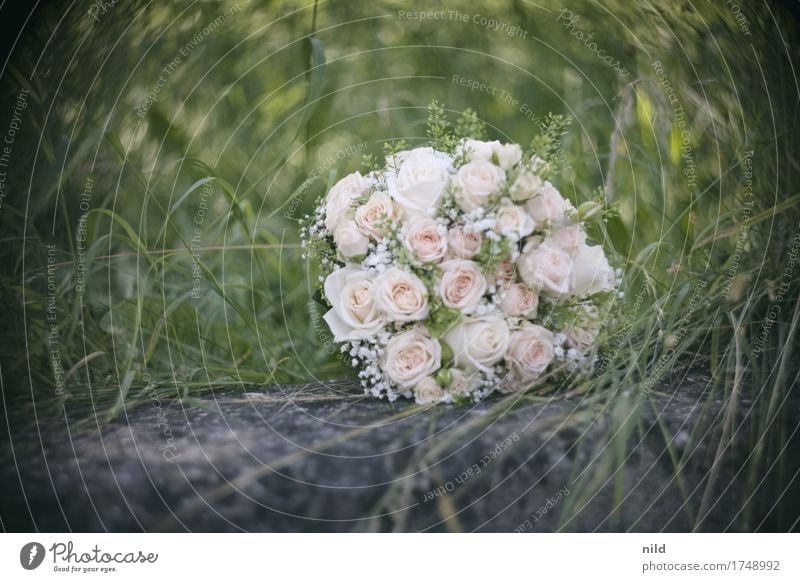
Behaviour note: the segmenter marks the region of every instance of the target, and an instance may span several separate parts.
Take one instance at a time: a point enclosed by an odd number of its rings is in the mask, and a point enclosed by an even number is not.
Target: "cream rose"
[[[520,171],[520,172],[510,188],[511,197],[517,201],[524,201],[529,199],[538,193],[543,184],[541,177],[529,168],[527,167]]]
[[[390,379],[402,388],[411,388],[430,376],[441,367],[441,346],[437,340],[430,337],[425,329],[420,327],[416,327],[391,338],[386,345],[383,358],[382,367]]]
[[[518,262],[518,270],[523,281],[533,288],[549,295],[559,295],[568,293],[570,289],[570,277],[573,269],[572,260],[567,253],[545,242],[535,247],[529,248],[523,252]]]
[[[522,283],[516,283],[510,285],[502,291],[502,299],[499,305],[500,309],[509,316],[530,319],[536,318],[538,307],[538,295],[529,287]]]
[[[392,198],[401,205],[410,218],[432,215],[435,211],[449,178],[448,170],[450,163],[447,158],[435,155],[432,148],[419,148],[402,153],[397,173],[390,173],[387,177],[387,188]]]
[[[373,294],[374,277],[367,272],[351,266],[346,266],[335,271],[326,278],[324,285],[325,296],[332,307],[323,318],[328,324],[334,336],[334,340],[338,342],[365,338],[373,335],[384,325],[385,320],[376,307]]]
[[[488,205],[493,194],[500,190],[505,180],[505,172],[499,167],[484,160],[474,160],[461,166],[454,177],[454,181],[459,191],[456,197],[456,201],[461,208],[468,212]]]
[[[573,260],[570,292],[576,296],[583,297],[604,291],[612,291],[615,287],[615,273],[609,264],[601,246],[589,246],[584,244],[577,251]]]
[[[493,365],[503,358],[509,345],[510,334],[508,326],[504,319],[496,316],[486,316],[475,318],[469,318],[457,325],[446,334],[445,340],[453,352],[456,365],[466,370],[474,370],[489,371]]]
[[[490,142],[471,139],[466,139],[463,144],[462,148],[464,153],[465,159],[468,161],[478,160],[491,161],[496,150],[500,145],[500,141],[494,141]]]
[[[360,231],[364,234],[374,239],[382,239],[388,231],[388,227],[392,220],[396,218],[393,201],[388,195],[382,192],[375,192],[366,203],[357,208],[354,216],[354,220]]]
[[[532,324],[526,324],[519,330],[511,334],[508,351],[505,357],[511,371],[523,380],[534,379],[545,371],[554,358],[554,336],[551,331],[541,326]]]
[[[507,171],[511,169],[519,163],[522,158],[523,153],[521,147],[516,144],[497,144],[494,148],[494,155],[497,160],[498,165],[502,168]]]
[[[429,309],[426,286],[415,274],[396,268],[392,268],[377,277],[374,288],[375,302],[378,308],[389,320],[402,322],[423,320],[428,315]]]
[[[442,297],[442,301],[447,307],[456,308],[468,313],[475,308],[487,290],[487,282],[478,265],[472,261],[455,259],[442,264],[443,273],[439,286],[439,293]]]
[[[436,262],[442,259],[447,252],[448,242],[447,229],[429,217],[411,223],[405,227],[402,237],[404,246],[418,257],[420,261],[427,263]]]
[[[366,194],[369,188],[369,181],[358,172],[355,172],[343,178],[334,185],[328,192],[326,196],[325,209],[325,226],[329,233],[333,234],[336,228],[349,214],[349,210],[355,199]]]
[[[574,256],[578,249],[584,245],[586,240],[585,234],[579,225],[572,225],[563,227],[555,230],[551,233],[547,240],[551,245],[562,250],[571,256]]]
[[[333,233],[334,242],[339,252],[346,258],[360,257],[366,254],[368,250],[369,239],[361,233],[353,219],[348,221],[344,221],[337,226]]]
[[[441,401],[445,397],[445,392],[440,384],[432,377],[427,377],[417,384],[414,389],[415,400],[417,404],[430,404]]]
[[[534,228],[534,220],[527,214],[523,208],[512,203],[507,202],[501,204],[496,213],[495,221],[496,221],[495,231],[505,236],[514,235],[518,238],[523,238],[533,232]]]
[[[574,208],[570,202],[563,198],[556,188],[546,181],[537,191],[535,196],[530,199],[526,202],[526,209],[537,225],[543,225],[547,224],[554,225],[563,224],[567,219],[567,213]]]
[[[450,380],[446,390],[452,394],[463,394],[471,392],[475,390],[479,387],[479,379],[475,372],[467,373],[458,368],[452,368],[449,370]]]
[[[448,248],[451,255],[460,258],[471,259],[480,251],[482,240],[482,235],[477,232],[468,231],[461,225],[457,225],[449,230],[448,235]]]

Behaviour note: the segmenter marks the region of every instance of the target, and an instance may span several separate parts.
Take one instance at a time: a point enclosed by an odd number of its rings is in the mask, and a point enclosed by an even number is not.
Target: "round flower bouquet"
[[[559,374],[589,374],[597,359],[596,340],[611,298],[615,295],[619,274],[610,266],[603,248],[587,243],[585,223],[603,214],[601,203],[589,200],[575,208],[549,180],[558,166],[554,156],[566,121],[553,115],[529,152],[517,145],[457,136],[451,132],[440,107],[433,106],[428,124],[432,147],[407,148],[403,142],[388,152],[384,163],[371,161],[372,171],[351,173],[331,186],[301,232],[308,254],[320,258],[322,295],[331,309],[323,316],[348,362],[360,369],[359,377],[368,394],[393,400],[402,394],[422,404],[482,398],[494,390],[506,393],[527,390]],[[459,126],[465,134],[481,137],[484,131],[474,114],[467,113]]]

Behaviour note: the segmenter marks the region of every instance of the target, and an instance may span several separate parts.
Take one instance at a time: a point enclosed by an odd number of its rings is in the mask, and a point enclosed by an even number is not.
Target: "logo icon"
[[[23,546],[20,552],[20,562],[23,568],[27,570],[33,570],[40,566],[45,557],[45,549],[43,545],[37,542],[30,542]]]

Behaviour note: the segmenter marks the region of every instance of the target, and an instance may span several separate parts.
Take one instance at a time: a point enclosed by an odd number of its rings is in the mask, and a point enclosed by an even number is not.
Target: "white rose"
[[[390,339],[385,348],[382,367],[391,380],[402,388],[410,388],[418,384],[438,370],[441,365],[441,346],[437,340],[430,337],[424,328],[415,327]]]
[[[511,169],[519,163],[522,158],[523,151],[518,144],[499,144],[494,147],[494,152],[499,166],[507,171]]]
[[[496,141],[489,142],[471,139],[466,139],[463,144],[462,149],[467,161],[480,160],[487,161],[491,161],[497,147],[500,147],[500,142]]]
[[[526,202],[526,208],[528,212],[538,225],[548,224],[555,225],[566,222],[568,210],[575,209],[570,202],[563,198],[556,188],[549,182],[545,182],[538,190],[535,196]]]
[[[399,154],[399,167],[397,173],[389,172],[387,178],[387,186],[390,196],[403,207],[409,217],[429,215],[434,213],[449,178],[448,168],[450,164],[447,158],[435,155],[433,148],[419,148]]]
[[[485,293],[487,288],[487,281],[476,263],[468,260],[461,260],[455,259],[442,264],[443,272],[439,287],[439,292],[446,307],[456,308],[468,313],[478,304]]]
[[[513,199],[519,201],[528,200],[538,193],[543,184],[542,178],[529,168],[525,167],[518,175],[511,187],[510,192]]]
[[[502,293],[502,299],[499,306],[502,311],[508,315],[514,317],[522,317],[528,319],[532,319],[536,317],[538,308],[538,296],[533,290],[523,283],[517,283],[508,286]]]
[[[505,180],[505,172],[499,167],[489,162],[482,160],[474,160],[461,166],[454,177],[454,182],[457,186],[459,191],[456,197],[456,201],[461,208],[468,212],[487,205],[492,195],[500,190]]]
[[[346,266],[335,271],[326,278],[324,285],[324,293],[332,307],[323,318],[328,324],[334,336],[334,340],[338,342],[365,338],[374,335],[384,324],[384,319],[377,310],[374,300],[372,287],[374,283],[374,277],[367,272],[352,266]]]
[[[343,222],[337,226],[333,233],[335,245],[338,250],[344,257],[349,258],[357,257],[365,255],[368,250],[369,239],[361,233],[356,224],[353,220]]]
[[[525,211],[522,207],[509,203],[502,203],[496,213],[495,222],[496,220],[495,231],[505,236],[514,235],[518,238],[522,238],[532,233],[534,229],[534,220]]]
[[[479,252],[482,241],[482,235],[478,232],[468,231],[461,225],[457,225],[449,230],[448,235],[448,247],[451,254],[459,258],[471,259]]]
[[[415,400],[417,404],[429,404],[441,401],[445,397],[445,392],[436,380],[431,377],[427,377],[417,384],[414,389]]]
[[[584,232],[579,225],[573,225],[560,228],[551,233],[547,240],[551,245],[562,250],[573,257],[579,248],[585,245],[586,237]]]
[[[455,394],[463,394],[471,392],[475,390],[479,387],[479,379],[475,372],[467,373],[458,368],[451,368],[449,371],[451,380],[447,388],[448,392]]]
[[[394,205],[392,199],[386,194],[382,192],[375,192],[366,203],[357,208],[355,213],[354,220],[360,231],[364,234],[374,239],[381,239],[386,235],[389,225],[395,217]]]
[[[615,287],[615,273],[609,264],[601,246],[589,246],[584,244],[577,251],[573,260],[573,264],[570,290],[572,294],[582,297],[588,296],[603,291],[612,291]]]
[[[568,254],[563,251],[552,246],[545,242],[533,248],[529,248],[523,252],[518,262],[518,270],[523,281],[533,288],[550,295],[559,295],[568,293],[570,289],[570,277],[573,269],[572,260]]]
[[[430,218],[425,218],[411,223],[405,227],[402,238],[406,248],[416,254],[420,261],[428,263],[440,261],[447,253],[448,243],[447,229]]]
[[[325,226],[329,233],[333,233],[341,221],[348,215],[348,211],[354,200],[359,197],[366,194],[369,188],[369,181],[358,172],[355,172],[343,178],[332,187],[327,194],[325,205]]]
[[[379,310],[387,316],[389,320],[402,322],[423,320],[428,315],[429,309],[426,286],[415,274],[396,268],[392,268],[377,277],[374,288],[375,301]]]
[[[512,333],[510,340],[507,354],[505,358],[510,370],[519,378],[525,380],[534,379],[545,371],[554,358],[554,336],[552,332],[541,326],[532,324],[526,324],[519,330]]]
[[[469,318],[457,325],[446,334],[445,340],[453,352],[456,365],[467,370],[480,370],[486,372],[505,355],[509,342],[510,335],[508,326],[504,319],[496,316],[488,316],[476,318]]]

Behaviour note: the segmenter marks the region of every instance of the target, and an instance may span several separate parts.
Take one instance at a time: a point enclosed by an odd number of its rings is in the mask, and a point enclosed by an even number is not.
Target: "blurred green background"
[[[360,168],[363,153],[381,154],[384,140],[425,141],[426,105],[435,98],[454,113],[471,106],[489,125],[491,138],[528,144],[548,111],[576,118],[561,145],[569,166],[556,185],[576,202],[592,197],[600,187],[621,213],[593,235],[611,248],[626,277],[616,345],[610,353],[611,372],[585,389],[618,391],[620,386],[665,377],[682,356],[709,369],[723,387],[744,364],[756,382],[772,380],[795,343],[797,268],[787,294],[777,295],[798,228],[797,182],[798,52],[796,23],[781,7],[749,2],[535,2],[504,0],[476,2],[329,2],[81,2],[37,7],[3,70],[0,132],[11,122],[21,89],[29,92],[7,166],[6,193],[0,210],[3,311],[0,355],[5,399],[33,401],[42,409],[90,400],[111,417],[155,385],[166,396],[189,398],[212,385],[296,383],[354,375],[333,354],[321,307],[311,302],[316,276],[298,246],[298,221],[334,177]],[[782,307],[761,351],[752,350],[770,308]],[[436,12],[423,19],[409,11]]]

